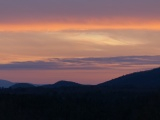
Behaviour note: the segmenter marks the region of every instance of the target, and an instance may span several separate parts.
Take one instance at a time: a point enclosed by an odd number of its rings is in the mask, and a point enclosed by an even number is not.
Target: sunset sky
[[[68,80],[86,84],[97,84],[128,73],[159,67],[160,63],[160,4],[160,0],[82,0],[0,0],[0,79],[6,79],[15,82],[47,83],[54,83],[60,80]]]

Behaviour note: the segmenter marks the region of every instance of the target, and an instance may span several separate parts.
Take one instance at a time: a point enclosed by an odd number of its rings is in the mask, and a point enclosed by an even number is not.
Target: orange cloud
[[[29,23],[11,24],[0,24],[0,31],[54,31],[71,30],[95,30],[112,29],[129,29],[146,30],[160,30],[160,22],[157,20],[146,20],[148,21],[143,20],[129,19],[123,20],[125,19],[120,19],[114,20],[116,19],[110,20],[103,19],[101,20],[94,20],[90,19],[92,20],[80,21],[69,21],[46,23],[47,22],[43,23],[41,22],[37,23],[33,22],[34,23]]]

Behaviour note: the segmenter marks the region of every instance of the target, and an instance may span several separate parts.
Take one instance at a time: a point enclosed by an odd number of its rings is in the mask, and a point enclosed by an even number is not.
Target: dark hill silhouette
[[[120,120],[160,120],[160,89],[148,89],[149,88],[160,88],[160,68],[156,69],[129,74],[112,80],[98,85],[92,86],[83,85],[76,83],[68,81],[60,81],[54,84],[48,85],[43,85],[47,88],[39,87],[35,87],[31,84],[25,83],[20,83],[13,85],[16,89],[0,89],[0,120],[38,120],[52,120],[50,119],[59,120]],[[122,88],[128,88],[126,89],[120,89]],[[135,89],[129,89],[131,88],[137,88]],[[22,89],[25,87],[27,89]],[[146,87],[147,89],[142,89]]]
[[[111,81],[95,86],[91,86],[73,87],[69,86],[81,86],[81,85],[73,82],[65,81],[61,81],[52,85],[58,86],[59,88],[45,88],[39,87],[23,89],[0,89],[0,120],[52,120],[50,119],[59,120],[119,120],[160,120],[160,91],[145,91],[139,92],[140,89],[131,91],[127,89],[123,90],[108,89],[107,85],[119,86],[128,85],[135,85],[135,86],[139,85],[140,87],[144,85],[143,83],[148,86],[155,86],[155,85],[159,86],[159,78],[160,68],[153,70],[135,73],[120,77]],[[14,86],[28,85],[27,83],[19,83]],[[66,86],[66,85],[70,87],[60,87],[59,86]]]
[[[16,84],[7,80],[0,80],[0,87],[7,88],[8,88],[13,85]]]
[[[126,89],[135,88],[159,88],[160,90],[160,68],[158,68],[154,69],[145,71],[137,72],[122,76],[111,80],[94,86],[91,87],[96,89],[96,87],[101,88],[128,88]],[[54,84],[40,85],[35,85],[28,83],[13,83],[9,81],[5,80],[0,80],[0,87],[9,88],[31,88],[35,87],[52,88],[71,87],[71,88],[75,87],[79,87],[84,88],[88,90],[91,86],[92,85],[84,85],[77,83],[69,81],[62,80]]]
[[[156,68],[156,69],[149,70],[147,71],[137,72],[130,74],[122,76],[118,78],[114,79],[110,81],[105,82],[98,85],[96,86],[104,86],[120,88],[122,87],[123,88],[160,88],[160,68]]]
[[[36,87],[32,84],[28,83],[17,83],[11,86],[9,87],[11,88],[15,88],[13,89],[20,88],[31,88]]]
[[[81,86],[81,84],[69,81],[68,81],[63,80],[59,81],[54,84],[42,85],[41,87],[49,88],[53,88],[64,87],[76,87]]]

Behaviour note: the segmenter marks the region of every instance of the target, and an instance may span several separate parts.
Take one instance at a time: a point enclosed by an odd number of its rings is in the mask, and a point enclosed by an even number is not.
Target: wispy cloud
[[[16,32],[18,33],[10,32],[0,32],[0,55],[3,54],[0,59],[0,63],[4,62],[13,61],[20,61],[20,59],[25,59],[30,62],[29,57],[30,59],[39,60],[36,58],[49,58],[54,57],[58,58],[89,57],[115,56],[119,56],[148,55],[158,55],[160,51],[160,40],[159,42],[160,35],[160,31],[135,31],[129,30],[131,31],[123,30],[119,31],[115,30],[108,30],[104,31],[68,31],[54,32],[50,31],[46,32]],[[6,60],[1,61],[5,58]]]
[[[160,56],[123,56],[121,57],[110,57],[90,58],[67,58],[63,59],[53,58],[47,59],[43,61],[33,61],[19,62],[15,62],[7,64],[0,64],[0,70],[96,70],[103,69],[101,70],[110,69],[134,69],[134,67],[143,68],[149,68],[158,67],[160,64]]]

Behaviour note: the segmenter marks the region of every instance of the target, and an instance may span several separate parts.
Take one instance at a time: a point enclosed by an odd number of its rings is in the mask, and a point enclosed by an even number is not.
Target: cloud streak
[[[110,30],[106,31],[76,31],[48,32],[16,32],[18,33],[12,32],[0,32],[0,53],[1,57],[0,59],[0,63],[17,61],[28,61],[39,60],[39,58],[64,58],[85,57],[106,57],[119,56],[152,55],[159,55],[160,49],[159,44],[160,46],[160,40],[159,42],[160,35],[160,31],[138,31],[120,30],[122,31],[114,30]]]
[[[121,69],[126,69],[145,68],[149,68],[158,67],[160,64],[160,56],[123,56],[121,57],[108,57],[90,58],[67,58],[61,59],[53,58],[47,59],[43,61],[42,60],[36,61],[17,62],[13,62],[8,64],[0,64],[0,70],[98,70]]]

